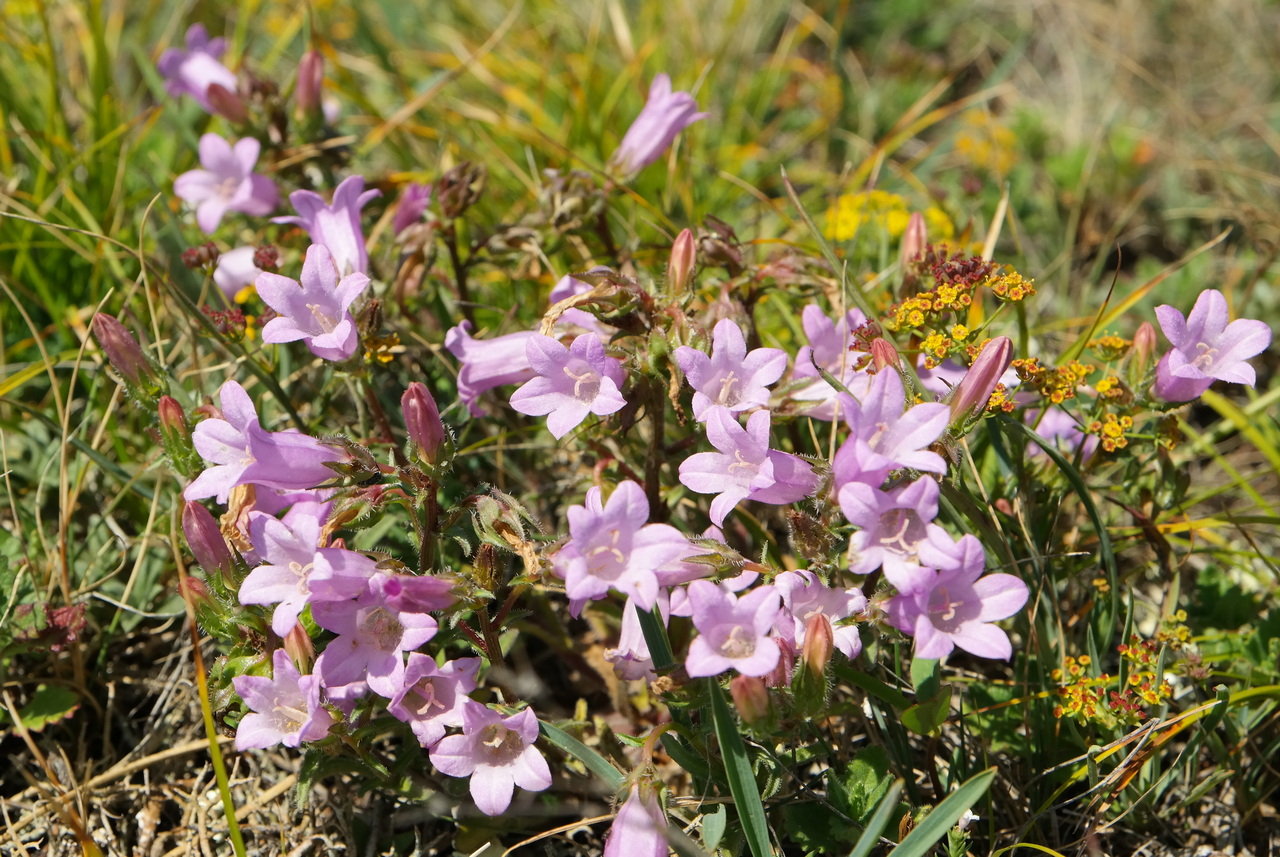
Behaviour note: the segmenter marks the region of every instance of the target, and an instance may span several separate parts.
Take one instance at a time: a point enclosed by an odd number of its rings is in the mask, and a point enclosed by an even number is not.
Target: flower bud
[[[805,641],[802,648],[801,660],[805,667],[815,678],[823,675],[834,650],[834,639],[832,626],[828,617],[820,613],[810,615],[805,627]]]
[[[732,699],[743,721],[752,725],[765,721],[770,711],[770,703],[768,691],[762,679],[738,674],[730,683],[729,688]]]
[[[164,449],[174,467],[184,477],[191,478],[204,467],[204,463],[194,448],[190,429],[185,418],[185,414],[180,404],[171,396],[165,395],[160,398],[157,406],[160,431]]]
[[[420,457],[432,464],[439,462],[441,449],[447,444],[448,434],[441,420],[437,405],[426,386],[418,381],[409,385],[402,397],[402,409],[408,434]]]
[[[696,264],[697,243],[693,232],[686,227],[678,235],[673,243],[669,262],[667,279],[669,290],[674,294],[682,293],[689,287]]]
[[[301,623],[297,623],[284,638],[283,647],[291,659],[301,672],[308,672],[316,657],[314,643]]]
[[[223,581],[231,581],[234,575],[234,560],[216,521],[208,510],[196,501],[187,501],[182,516],[182,526],[185,537],[195,559],[207,575],[219,574]]]
[[[873,364],[878,371],[890,368],[897,370],[902,366],[900,356],[893,344],[884,338],[876,338],[871,341],[870,350]]]
[[[795,665],[795,652],[791,644],[784,640],[777,640],[780,651],[780,657],[774,668],[762,678],[767,687],[786,687],[791,684]]]
[[[927,247],[927,233],[925,220],[921,212],[912,212],[903,235],[900,253],[900,265],[903,285],[902,292],[904,296],[914,290],[915,286],[919,279],[919,272],[915,263]]]
[[[323,87],[324,71],[323,56],[319,51],[312,49],[305,53],[299,63],[297,82],[295,89],[295,103],[298,114],[304,116],[314,115],[319,111],[321,103],[321,92]]]
[[[961,428],[970,420],[979,415],[986,406],[1000,379],[1012,361],[1012,341],[1007,337],[1001,336],[988,340],[969,370],[953,392],[950,400],[951,424],[952,428]]]
[[[236,92],[219,83],[211,83],[206,92],[206,97],[213,111],[236,125],[245,125],[249,119],[249,114],[245,103]]]
[[[1152,366],[1152,359],[1158,343],[1155,328],[1149,321],[1143,321],[1134,334],[1127,368],[1127,372],[1130,388],[1136,390],[1140,388],[1143,380]]]
[[[146,400],[155,400],[168,388],[162,375],[147,357],[138,342],[116,318],[104,313],[97,313],[92,320],[93,334],[112,367],[119,373],[130,393]]]

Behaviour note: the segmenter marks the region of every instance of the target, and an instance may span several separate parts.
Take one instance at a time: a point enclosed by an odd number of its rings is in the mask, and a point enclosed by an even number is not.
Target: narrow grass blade
[[[939,804],[891,851],[892,857],[923,857],[931,852],[934,846],[946,835],[948,830],[958,821],[965,811],[971,808],[989,789],[996,773],[996,768],[990,768],[970,778]]]
[[[1042,449],[1058,467],[1079,497],[1097,533],[1099,560],[1106,574],[1110,594],[1106,609],[1098,612],[1098,620],[1094,626],[1098,631],[1102,649],[1109,650],[1111,640],[1115,630],[1114,624],[1119,612],[1119,591],[1118,569],[1110,537],[1089,489],[1079,472],[1058,450],[1053,444],[1042,438],[1027,425],[1007,417],[1001,419],[1001,425],[1011,432],[1019,432]]]
[[[580,761],[607,785],[610,790],[615,792],[621,789],[625,781],[625,776],[602,756],[565,731],[547,722],[539,720],[539,727],[542,734],[555,745]]]
[[[715,731],[722,753],[730,790],[737,812],[742,823],[746,840],[753,857],[770,857],[771,853],[768,825],[749,755],[720,686],[713,678],[708,683]]]

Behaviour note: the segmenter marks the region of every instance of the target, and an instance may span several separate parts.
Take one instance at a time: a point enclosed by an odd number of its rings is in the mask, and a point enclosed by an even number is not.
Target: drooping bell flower
[[[609,161],[621,176],[632,177],[655,161],[671,144],[679,132],[693,123],[707,117],[708,113],[698,112],[696,99],[688,92],[673,92],[670,77],[664,73],[658,73],[652,82],[646,104],[629,129]]]

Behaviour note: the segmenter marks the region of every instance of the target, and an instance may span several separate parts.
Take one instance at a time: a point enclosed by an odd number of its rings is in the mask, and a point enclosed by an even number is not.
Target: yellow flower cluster
[[[364,359],[366,363],[386,364],[392,361],[396,353],[401,350],[399,335],[393,332],[381,335],[372,335],[361,338],[364,349]]]
[[[1127,680],[1118,690],[1107,690],[1112,681],[1110,674],[1087,675],[1092,662],[1089,656],[1065,657],[1063,668],[1054,670],[1050,676],[1061,685],[1058,690],[1059,703],[1053,710],[1056,718],[1070,717],[1081,723],[1094,723],[1110,729],[1118,725],[1132,726],[1148,718],[1148,709],[1162,703],[1172,695],[1172,686],[1157,675],[1155,668],[1158,660],[1156,643],[1149,640],[1143,641],[1134,636],[1128,645],[1119,645],[1118,650],[1129,666]]]
[[[884,232],[891,238],[899,238],[904,233],[910,218],[911,209],[905,197],[879,190],[872,190],[851,194],[842,194],[827,212],[826,237],[837,241],[849,241],[864,228],[869,226]],[[930,206],[922,211],[925,220],[928,240],[933,243],[948,241],[955,236],[954,226],[946,213],[936,206]]]
[[[1131,341],[1118,336],[1109,334],[1090,341],[1087,345],[1099,359],[1105,362],[1113,362],[1123,357],[1128,351],[1132,345]]]
[[[1056,405],[1075,397],[1076,388],[1081,385],[1086,377],[1094,371],[1097,367],[1073,360],[1060,367],[1044,367],[1039,364],[1038,358],[1015,359],[1011,364],[1022,381],[1035,388],[1038,392],[1052,403]]]
[[[1015,271],[992,278],[986,284],[999,300],[1006,302],[1017,302],[1035,294],[1034,281],[1025,279]]]
[[[1130,416],[1126,415],[1117,417],[1115,413],[1107,413],[1102,420],[1095,420],[1086,428],[1086,432],[1097,435],[1100,439],[1100,444],[1105,451],[1110,452],[1127,446],[1127,438],[1124,434],[1133,427],[1134,421]]]

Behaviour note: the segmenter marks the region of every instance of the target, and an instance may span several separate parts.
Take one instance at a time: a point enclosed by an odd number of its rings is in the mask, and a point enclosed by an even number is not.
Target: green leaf
[[[918,700],[928,700],[937,696],[940,691],[940,674],[939,661],[935,659],[928,659],[914,658],[911,663],[910,672],[912,682]]]
[[[908,729],[919,734],[928,734],[937,730],[948,717],[952,691],[951,686],[947,686],[936,696],[912,706],[902,713],[901,718],[903,724]]]
[[[947,833],[950,828],[989,790],[997,770],[993,767],[970,778],[939,804],[890,852],[893,857],[924,857]]]
[[[41,731],[48,725],[69,718],[80,707],[80,697],[76,692],[62,685],[49,686],[43,684],[38,686],[32,698],[17,714],[25,728],[31,731]]]
[[[550,741],[558,747],[579,760],[614,792],[620,791],[625,781],[624,775],[602,756],[565,731],[547,722],[539,720],[540,731]]]
[[[903,779],[898,779],[890,787],[868,822],[864,830],[849,857],[866,857],[878,843],[881,833],[899,807],[899,797],[903,789],[904,783]]]
[[[770,857],[771,853],[768,824],[753,772],[753,767],[735,721],[719,685],[714,679],[708,679],[714,728],[722,753],[731,794],[753,857]]]
[[[727,823],[728,815],[725,805],[720,805],[714,812],[703,815],[701,827],[703,845],[709,850],[714,851],[722,839]]]

